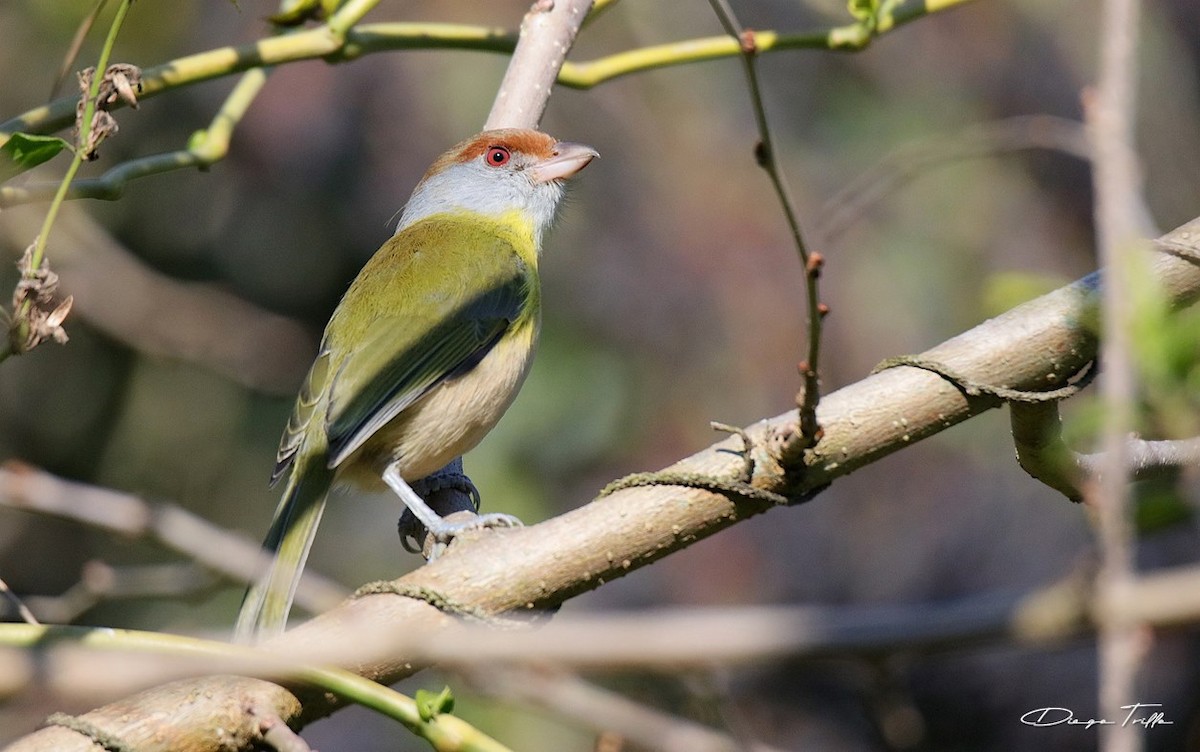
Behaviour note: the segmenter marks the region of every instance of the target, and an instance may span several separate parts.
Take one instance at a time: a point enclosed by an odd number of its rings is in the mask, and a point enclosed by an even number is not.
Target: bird
[[[390,488],[437,541],[445,543],[467,529],[521,524],[510,515],[486,514],[465,522],[444,521],[412,488],[412,483],[437,471],[478,444],[512,403],[530,368],[540,326],[541,293],[537,264],[544,236],[554,222],[567,181],[599,155],[590,146],[562,141],[532,129],[495,129],[467,138],[439,156],[419,181],[401,213],[396,231],[364,265],[334,310],[282,436],[271,482],[287,481],[262,548],[271,555],[269,568],[248,588],[236,621],[235,638],[248,643],[283,632],[294,594],[332,487],[350,486],[373,492]]]

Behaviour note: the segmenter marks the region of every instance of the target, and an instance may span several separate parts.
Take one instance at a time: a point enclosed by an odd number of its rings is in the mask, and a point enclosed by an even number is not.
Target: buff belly
[[[382,428],[339,466],[337,480],[368,490],[383,490],[382,473],[388,465],[399,462],[400,476],[409,482],[426,477],[476,446],[499,420],[515,398],[531,364],[536,343],[538,326],[536,320],[517,325],[516,329],[497,343],[483,360],[467,373],[443,382]]]

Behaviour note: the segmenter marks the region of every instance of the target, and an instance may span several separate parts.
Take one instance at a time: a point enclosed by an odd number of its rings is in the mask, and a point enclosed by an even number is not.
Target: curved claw
[[[437,542],[448,544],[453,538],[465,532],[478,529],[506,527],[520,527],[524,524],[517,518],[511,515],[500,513],[490,513],[463,520],[449,520],[443,519],[428,531]]]
[[[433,545],[429,553],[428,560],[433,561],[443,553],[453,539],[464,533],[474,530],[492,528],[505,528],[522,527],[523,523],[514,516],[502,513],[490,513],[482,515],[478,515],[469,519],[453,520],[442,519],[427,531],[433,537]]]

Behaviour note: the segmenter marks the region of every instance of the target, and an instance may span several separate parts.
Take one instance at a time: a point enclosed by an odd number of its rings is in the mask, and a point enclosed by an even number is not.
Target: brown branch
[[[553,606],[770,508],[768,501],[744,501],[693,488],[654,486],[626,489],[529,528],[483,533],[468,545],[456,544],[441,559],[396,581],[394,587],[416,598],[384,593],[356,598],[270,642],[266,647],[300,655],[318,655],[322,648],[371,643],[362,636],[375,624],[394,634],[397,623],[415,631],[444,629],[457,622],[449,613],[517,616]],[[755,445],[755,486],[799,498],[848,473],[999,404],[997,397],[970,397],[938,375],[919,368],[899,367],[882,371],[824,397],[819,417],[826,433],[802,466],[788,466],[778,450],[796,429],[796,410],[751,425],[746,432]],[[1084,323],[1100,277],[1096,274],[1023,305],[927,351],[923,356],[971,378],[1029,390],[1057,387],[1095,355],[1096,342]],[[1175,253],[1158,253],[1152,263],[1165,292],[1180,306],[1200,298],[1200,266],[1193,262],[1200,236],[1200,219],[1163,237],[1162,247]],[[170,691],[150,689],[133,699],[92,712],[89,717],[119,737],[134,732],[157,713],[173,714],[180,688],[175,684]],[[743,467],[738,437],[720,442],[668,468],[672,472],[736,478]],[[239,709],[239,693],[251,679],[228,679],[228,687],[210,678],[192,710],[195,721],[210,730]],[[420,669],[411,655],[382,649],[376,655],[360,654],[352,662],[357,672],[389,684]],[[288,723],[302,723],[330,712],[337,704],[327,697],[277,691],[268,706]],[[15,744],[9,752],[47,749],[40,731]],[[188,749],[218,749],[221,740],[197,733],[201,741]],[[60,749],[87,749],[82,739]]]
[[[1129,274],[1136,269],[1141,178],[1134,146],[1137,36],[1140,0],[1107,0],[1102,4],[1099,71],[1096,93],[1084,100],[1093,154],[1094,209],[1100,262],[1112,271],[1101,295],[1104,378],[1100,385],[1103,413],[1101,432],[1102,470],[1094,482],[1086,485],[1083,492],[1096,507],[1101,565],[1096,579],[1103,615],[1106,605],[1124,602],[1135,580],[1134,527],[1129,503],[1127,437],[1133,426],[1138,384],[1133,359],[1132,329],[1134,310]],[[1115,614],[1101,620],[1099,647],[1099,710],[1101,717],[1135,702],[1137,676],[1143,653],[1140,626]],[[1137,729],[1121,724],[1100,727],[1100,748],[1106,752],[1135,752],[1143,746]]]
[[[83,566],[79,581],[57,596],[30,596],[25,599],[30,610],[50,624],[69,624],[101,602],[120,599],[139,599],[155,597],[179,599],[218,588],[225,582],[211,571],[191,562],[150,565],[115,567],[99,560],[89,560]]]
[[[4,580],[0,577],[0,597],[12,607],[22,621],[29,624],[35,625],[39,624],[38,620],[22,600],[22,599],[15,594]]]
[[[191,560],[236,582],[249,582],[262,565],[262,553],[258,544],[240,535],[224,530],[177,506],[169,504],[152,504],[136,496],[108,489],[65,480],[23,463],[10,460],[0,466],[0,506],[62,517],[127,537],[146,537],[183,554]],[[296,601],[312,612],[319,612],[339,601],[344,595],[343,588],[314,573],[305,573]]]
[[[275,656],[225,656],[190,650],[186,640],[175,639],[173,655],[154,632],[140,648],[133,639],[123,648],[88,649],[87,638],[56,634],[53,643],[36,654],[0,647],[0,697],[35,686],[41,694],[74,702],[134,692],[154,684],[216,672],[279,678],[287,675],[286,665],[301,663],[354,663],[372,651],[387,649],[421,663],[437,663],[459,672],[491,671],[499,664],[530,667],[552,666],[589,672],[634,670],[651,671],[705,670],[800,660],[861,659],[897,653],[927,653],[1000,643],[1046,648],[1095,630],[1100,605],[1094,591],[1091,570],[1081,567],[1055,582],[1029,592],[991,592],[951,601],[871,606],[769,606],[734,608],[671,608],[632,613],[562,616],[540,629],[499,629],[463,623],[423,632],[410,623],[402,630],[384,628],[365,635],[370,641],[321,646],[316,653],[287,652],[285,665]],[[1187,565],[1139,577],[1128,600],[1118,606],[1127,617],[1162,629],[1193,625],[1200,621],[1200,565]],[[37,671],[49,663],[55,671]]]
[[[673,716],[629,699],[560,670],[507,668],[472,671],[463,674],[473,690],[509,704],[515,702],[552,711],[556,717],[564,717],[585,724],[599,733],[612,732],[644,749],[666,752],[779,752],[776,748],[754,743],[744,744],[728,735],[704,725]]]
[[[180,359],[207,367],[253,389],[273,394],[293,394],[307,368],[316,349],[314,337],[295,321],[264,310],[211,284],[180,282],[154,270],[137,259],[81,208],[65,207],[56,224],[55,271],[60,275],[62,288],[74,298],[74,314],[115,339],[145,353]],[[15,210],[5,213],[0,226],[0,247],[23,248],[37,231],[38,217]]]
[[[766,111],[766,106],[759,81],[756,61],[759,53],[753,32],[743,27],[727,0],[709,0],[728,35],[739,41],[743,66],[758,132],[758,140],[754,152],[757,163],[768,175],[781,207],[805,275],[806,341],[806,357],[797,365],[801,383],[796,399],[799,412],[799,432],[789,451],[795,453],[802,452],[817,443],[822,429],[816,417],[820,397],[820,358],[822,323],[830,309],[820,302],[819,282],[825,259],[820,253],[810,252],[804,238],[790,187],[779,161]]]

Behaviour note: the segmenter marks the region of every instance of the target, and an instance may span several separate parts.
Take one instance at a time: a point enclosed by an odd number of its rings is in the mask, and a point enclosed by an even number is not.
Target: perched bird
[[[453,147],[431,165],[404,208],[396,232],[364,266],[334,311],[282,438],[272,483],[287,475],[287,483],[263,548],[275,554],[270,569],[247,593],[236,625],[239,639],[259,638],[282,631],[331,486],[343,483],[374,491],[388,486],[437,540],[445,542],[466,528],[519,524],[510,515],[483,515],[463,524],[444,521],[408,484],[433,473],[476,445],[500,418],[516,396],[530,366],[540,324],[539,250],[564,193],[564,183],[598,155],[591,147],[559,141],[534,130],[506,129],[483,132]]]

